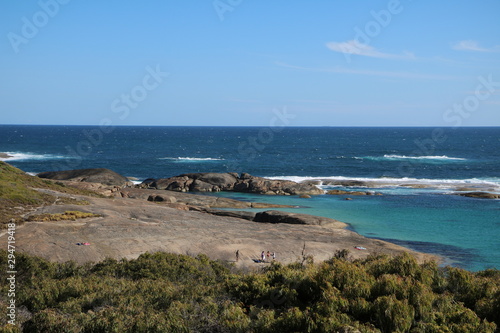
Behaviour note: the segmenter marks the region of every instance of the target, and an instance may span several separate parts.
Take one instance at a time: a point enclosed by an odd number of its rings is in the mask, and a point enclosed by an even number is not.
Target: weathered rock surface
[[[254,222],[273,223],[297,224],[310,225],[333,225],[337,227],[344,227],[347,225],[345,223],[329,218],[322,217],[305,214],[285,212],[281,211],[271,210],[257,213],[253,220]]]
[[[465,193],[460,193],[457,195],[468,197],[486,199],[500,199],[500,195],[498,194],[486,192],[467,192]]]
[[[156,202],[163,204],[173,203],[206,208],[232,208],[236,209],[253,208],[261,208],[265,209],[274,208],[293,208],[294,206],[242,201],[227,198],[204,195],[161,190],[133,188],[124,188],[114,195],[118,197],[138,199]]]
[[[256,264],[253,259],[259,258],[261,251],[266,250],[276,251],[280,263],[286,264],[295,262],[304,255],[304,243],[306,254],[314,256],[315,261],[322,261],[330,258],[338,251],[359,246],[366,247],[367,251],[353,251],[351,254],[354,259],[361,259],[377,253],[398,254],[404,251],[413,253],[419,257],[420,262],[430,259],[428,255],[420,254],[393,244],[374,239],[365,238],[347,229],[340,227],[278,223],[258,223],[244,219],[227,216],[216,216],[199,211],[175,209],[165,204],[118,197],[112,199],[76,196],[77,199],[88,201],[90,205],[57,204],[41,207],[32,214],[49,213],[60,213],[70,210],[79,210],[100,215],[100,217],[69,221],[25,223],[15,231],[21,241],[16,244],[16,251],[33,254],[53,261],[64,262],[71,260],[79,264],[113,258],[117,260],[137,258],[141,253],[161,251],[184,254],[188,253],[193,254],[203,253],[214,259],[234,262],[235,251],[240,251],[240,260],[234,265],[251,269],[260,269],[263,264]],[[0,246],[6,250],[8,233],[2,233],[0,237]],[[76,246],[80,242],[89,242],[91,246]],[[151,193],[156,190],[142,190]],[[180,196],[188,194],[177,192]],[[66,196],[63,192],[57,196]]]
[[[156,202],[175,203],[177,202],[177,199],[175,197],[167,195],[159,194],[153,194],[149,196],[147,200],[150,201]]]
[[[92,169],[85,169],[69,170],[48,172],[44,172],[37,174],[38,177],[56,180],[65,180],[81,182],[87,182],[98,183],[106,185],[110,185],[123,186],[131,184],[127,178],[111,170],[103,168],[94,168]]]
[[[373,187],[375,183],[365,181],[351,180],[337,180],[326,179],[322,180],[323,185],[338,185],[346,187]]]
[[[256,214],[255,212],[239,211],[215,210],[217,209],[200,209],[192,208],[191,210],[201,211],[212,215],[237,218],[253,221],[254,219]]]
[[[1,153],[0,151],[0,158],[6,159],[10,158],[14,157],[5,153]]]
[[[152,188],[183,192],[207,192],[230,191],[261,194],[276,195],[306,195],[324,194],[322,190],[311,184],[304,184],[286,180],[275,180],[252,176],[246,173],[239,175],[235,173],[192,173],[190,174],[184,174],[170,178],[154,180],[148,180],[147,186]]]

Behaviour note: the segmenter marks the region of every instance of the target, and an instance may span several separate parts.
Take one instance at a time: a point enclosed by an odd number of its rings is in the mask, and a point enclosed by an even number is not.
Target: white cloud
[[[384,53],[377,50],[373,47],[367,44],[360,43],[356,40],[352,40],[345,42],[329,42],[325,44],[330,50],[341,53],[351,55],[357,55],[371,57],[387,59],[415,59],[415,56],[411,53],[407,52],[402,54],[394,54]]]
[[[455,50],[467,51],[484,52],[496,52],[500,51],[500,48],[497,46],[493,48],[487,49],[489,48],[480,47],[478,42],[471,40],[465,40],[452,44],[452,48]]]
[[[280,62],[274,63],[278,66],[296,70],[304,71],[317,72],[329,73],[350,74],[361,75],[376,76],[394,78],[414,79],[435,80],[455,80],[459,78],[455,76],[440,75],[421,73],[416,72],[394,71],[381,71],[366,69],[355,69],[338,66],[334,67],[326,68],[315,68],[292,65],[286,63]]]

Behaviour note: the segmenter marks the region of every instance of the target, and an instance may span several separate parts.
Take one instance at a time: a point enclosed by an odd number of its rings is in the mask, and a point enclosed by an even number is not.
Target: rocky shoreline
[[[8,159],[14,157],[5,153],[0,152],[0,158],[3,159]]]
[[[304,181],[300,183],[288,180],[270,179],[253,176],[247,173],[198,173],[189,173],[172,177],[155,179],[150,177],[135,187],[146,189],[164,190],[178,192],[216,192],[225,191],[271,195],[299,195],[305,197],[324,194],[357,196],[362,195],[382,195],[381,193],[372,191],[364,191],[359,189],[389,186],[396,186],[420,189],[426,188],[431,189],[436,189],[443,186],[448,186],[452,194],[466,197],[484,199],[500,199],[500,190],[487,187],[483,184],[470,184],[466,187],[459,184],[452,186],[448,183],[441,183],[437,181],[432,184],[416,184],[409,181],[382,179],[374,181],[318,179]],[[111,170],[105,169],[82,169],[78,170],[71,170],[39,173],[38,177],[56,180],[97,183],[125,187],[135,186],[129,179]],[[325,191],[319,188],[318,185],[329,185],[338,186],[346,189],[353,188],[356,190],[333,189],[329,191]]]
[[[142,253],[160,251],[187,254],[203,253],[214,259],[233,262],[235,250],[240,252],[240,260],[235,264],[240,267],[257,268],[264,263],[254,263],[262,251],[275,251],[279,261],[285,263],[295,262],[305,255],[312,255],[317,262],[329,259],[338,251],[349,250],[352,258],[365,258],[372,254],[383,253],[395,255],[405,252],[412,253],[420,262],[439,259],[432,255],[416,252],[394,244],[375,239],[366,238],[346,228],[347,224],[337,220],[293,212],[293,206],[240,201],[231,199],[155,188],[149,184],[147,188],[135,187],[107,170],[88,169],[82,172],[65,172],[66,176],[71,175],[70,180],[63,180],[61,175],[52,174],[53,181],[59,184],[97,192],[106,197],[100,198],[72,195],[46,189],[37,189],[56,198],[54,204],[41,207],[29,213],[27,217],[39,214],[59,214],[68,211],[79,211],[100,216],[72,221],[42,222],[28,221],[17,228],[18,249],[51,260],[62,262],[70,260],[80,263],[95,262],[108,258],[136,258]],[[232,175],[231,180],[260,184],[276,193],[291,193],[296,189],[302,190],[302,186],[295,188],[287,181],[266,180],[254,177]],[[212,175],[200,173],[201,177],[182,175],[178,177],[202,181],[212,186]],[[70,197],[72,202],[64,203],[63,197]],[[89,182],[101,178],[105,183]],[[83,243],[91,244],[83,247],[76,245]],[[75,202],[87,202],[83,206]],[[5,232],[0,238],[6,237]]]

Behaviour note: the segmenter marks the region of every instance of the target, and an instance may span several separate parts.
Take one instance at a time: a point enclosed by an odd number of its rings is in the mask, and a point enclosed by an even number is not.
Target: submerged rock
[[[326,193],[326,194],[331,195],[352,195],[356,196],[365,195],[382,195],[382,194],[378,192],[362,191],[349,191],[334,189],[336,190],[331,190]]]
[[[486,192],[469,192],[465,193],[459,193],[458,195],[466,197],[478,198],[487,199],[500,199],[500,195],[498,194]]]

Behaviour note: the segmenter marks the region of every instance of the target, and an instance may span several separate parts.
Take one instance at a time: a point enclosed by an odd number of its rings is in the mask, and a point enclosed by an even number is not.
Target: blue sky
[[[286,115],[289,126],[500,126],[500,1],[432,1],[428,0],[354,1],[229,0],[139,1],[52,0],[26,1],[5,0],[0,3],[0,124],[161,125],[269,126],[278,113]]]

